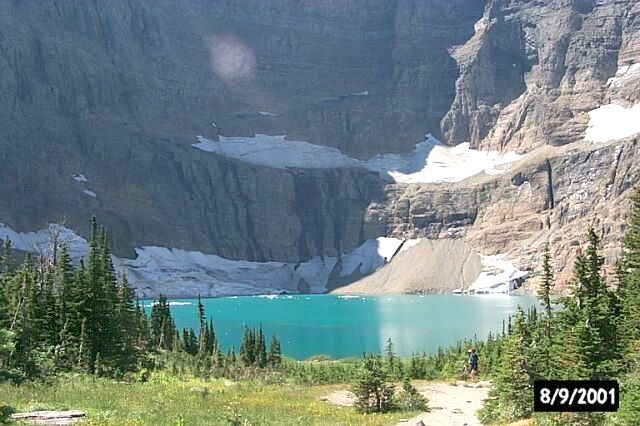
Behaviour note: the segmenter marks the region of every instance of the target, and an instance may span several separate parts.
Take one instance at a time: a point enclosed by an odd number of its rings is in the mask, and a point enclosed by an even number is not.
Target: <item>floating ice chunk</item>
[[[364,91],[362,92],[352,93],[351,96],[368,96],[369,94],[369,92],[368,91]]]
[[[82,174],[74,174],[70,177],[72,177],[72,179],[78,182],[86,182],[88,181],[86,177]]]
[[[87,195],[92,197],[97,198],[97,196],[95,192],[88,190],[83,190],[82,192]]]
[[[259,111],[259,114],[265,116],[278,116],[278,114],[265,111]]]
[[[615,104],[610,104],[602,106],[589,112],[590,117],[585,136],[586,141],[599,142],[605,142],[613,140],[617,140],[632,136],[640,132],[640,102],[628,108]]]

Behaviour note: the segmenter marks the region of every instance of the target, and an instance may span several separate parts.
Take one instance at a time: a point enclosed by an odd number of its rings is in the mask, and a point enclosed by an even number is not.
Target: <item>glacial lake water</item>
[[[318,354],[330,356],[335,359],[361,355],[363,351],[374,352],[382,351],[388,338],[392,339],[398,354],[407,358],[414,351],[432,353],[440,346],[448,346],[463,338],[485,338],[489,332],[501,331],[504,319],[516,312],[518,304],[525,310],[537,303],[535,299],[527,296],[483,295],[472,296],[453,295],[342,296],[336,295],[280,295],[213,298],[203,300],[207,316],[213,318],[215,331],[224,351],[233,345],[238,350],[242,336],[244,323],[252,328],[262,324],[268,341],[275,332],[281,343],[283,355],[302,360]],[[180,332],[185,327],[197,328],[196,299],[174,299],[170,301],[172,314]],[[145,301],[146,311],[150,313],[151,301]]]

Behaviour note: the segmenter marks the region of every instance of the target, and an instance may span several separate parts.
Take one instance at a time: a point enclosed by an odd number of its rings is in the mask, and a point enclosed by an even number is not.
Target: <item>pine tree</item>
[[[173,348],[173,344],[176,333],[175,326],[170,311],[169,304],[166,297],[161,294],[156,302],[154,301],[151,314],[151,337],[154,349],[165,349],[169,350]]]
[[[616,323],[617,303],[613,293],[607,286],[602,275],[603,258],[598,253],[599,238],[592,228],[588,236],[588,245],[586,251],[577,256],[574,269],[574,281],[570,296],[562,299],[563,309],[558,315],[552,351],[552,373],[554,377],[569,379],[600,379],[615,376],[619,366],[619,347]]]
[[[126,275],[122,274],[119,282],[117,300],[117,304],[115,312],[115,320],[118,327],[115,336],[118,339],[113,343],[118,345],[114,353],[117,368],[121,372],[126,372],[134,369],[144,347],[139,346],[140,339],[139,332],[139,309],[134,303],[134,296],[133,291],[129,286]]]
[[[541,284],[538,293],[538,298],[544,308],[548,318],[551,318],[552,314],[552,306],[550,297],[551,289],[554,285],[554,274],[551,262],[551,253],[549,244],[547,243],[544,248],[543,256]]]
[[[240,359],[244,366],[249,366],[255,364],[255,337],[253,331],[245,325],[243,338],[240,349]]]
[[[267,352],[266,348],[264,335],[262,327],[262,324],[260,324],[258,332],[256,333],[254,351],[255,362],[258,367],[264,368],[267,364]]]
[[[632,198],[632,208],[626,231],[622,258],[618,266],[618,297],[620,301],[620,311],[619,338],[623,352],[623,365],[626,370],[632,370],[640,368],[640,363],[638,356],[640,352],[640,188]]]
[[[551,263],[551,254],[548,242],[544,247],[542,267],[542,277],[538,297],[545,311],[545,315],[542,319],[542,328],[538,327],[532,328],[533,332],[533,344],[536,349],[533,353],[533,357],[532,361],[535,365],[534,371],[537,378],[545,378],[550,377],[551,369],[552,324],[552,314],[551,289],[554,285],[554,275]]]
[[[398,363],[399,361],[395,354],[394,350],[394,346],[391,338],[388,338],[385,348],[385,361],[387,370],[392,377],[398,377]]]
[[[11,240],[8,238],[3,241],[3,247],[1,260],[0,265],[1,271],[4,276],[8,276],[12,275],[13,270],[12,266],[13,260],[11,254]]]
[[[386,412],[394,409],[394,392],[393,387],[388,382],[388,377],[384,367],[382,357],[378,354],[363,354],[362,367],[358,378],[352,390],[356,397],[356,402],[355,406],[358,411],[367,413],[372,412]]]
[[[44,287],[42,291],[42,301],[44,309],[43,340],[45,344],[52,346],[59,344],[59,336],[61,329],[61,325],[59,312],[58,299],[54,286],[54,276],[52,270],[45,272]]]
[[[269,347],[268,364],[273,367],[276,367],[280,365],[282,361],[281,349],[280,344],[275,334],[273,334],[271,340]]]
[[[3,241],[3,250],[2,255],[0,258],[0,329],[4,326],[8,326],[9,313],[8,308],[9,299],[8,297],[9,287],[8,283],[12,275],[11,266],[11,242],[8,238]]]
[[[208,354],[212,354],[214,352],[207,350],[211,345],[211,337],[209,334],[210,330],[207,326],[205,309],[202,303],[200,295],[198,295],[197,302],[197,319],[199,326],[199,335],[198,354],[201,358]]]
[[[519,306],[512,331],[506,340],[504,351],[500,361],[500,365],[494,380],[494,386],[490,392],[490,398],[481,411],[480,416],[482,422],[509,422],[530,417],[533,407],[533,382],[529,363],[530,347],[530,330],[528,330],[524,313]]]

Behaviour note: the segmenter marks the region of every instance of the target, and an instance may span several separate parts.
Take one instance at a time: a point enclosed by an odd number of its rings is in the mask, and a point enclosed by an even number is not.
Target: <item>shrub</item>
[[[396,406],[402,411],[426,411],[428,408],[428,399],[423,396],[411,383],[408,377],[405,377],[403,384],[403,390],[398,393],[396,399]]]

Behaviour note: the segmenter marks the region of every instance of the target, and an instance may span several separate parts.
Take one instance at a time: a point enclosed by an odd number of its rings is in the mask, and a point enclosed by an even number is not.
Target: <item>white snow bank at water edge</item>
[[[392,258],[395,253],[405,250],[417,244],[420,240],[402,240],[394,238],[381,237],[375,240],[368,240],[351,252],[338,257],[318,256],[299,264],[279,262],[257,262],[226,259],[216,255],[210,255],[195,251],[152,246],[136,248],[137,257],[133,260],[111,256],[117,271],[124,270],[130,283],[141,297],[156,297],[162,293],[169,297],[192,296],[199,294],[206,296],[270,294],[303,292],[322,293],[327,291],[330,277],[344,277],[356,272],[363,274],[372,273]],[[36,232],[17,232],[0,223],[0,239],[11,239],[14,248],[26,251],[32,251],[49,254],[57,232],[58,240],[68,244],[71,256],[76,260],[87,256],[88,242],[67,228],[51,224],[47,229]]]
[[[53,243],[56,239],[61,244],[66,244],[70,255],[74,258],[79,258],[86,255],[88,248],[88,242],[83,238],[77,235],[71,230],[63,226],[55,224],[49,224],[46,229],[35,232],[19,232],[15,231],[3,223],[0,223],[0,240],[10,239],[12,248],[20,250],[41,253],[50,256]]]
[[[313,293],[321,293],[327,291],[329,278],[337,267],[340,276],[346,276],[357,270],[363,274],[371,273],[384,264],[384,258],[390,259],[403,242],[399,239],[382,237],[375,240],[369,240],[352,252],[341,257],[342,267],[338,267],[338,257],[315,257],[299,264],[276,262],[255,262],[230,260],[214,255],[208,255],[198,252],[158,247],[144,247],[135,249],[138,257],[132,260],[123,259],[121,265],[127,269],[129,280],[138,290],[139,295],[152,296],[161,293],[169,295],[201,294],[210,296],[236,294],[242,295],[259,294],[274,294],[284,292],[296,293],[303,290]],[[408,240],[401,249],[406,249],[416,244],[418,240]]]
[[[306,142],[285,140],[285,136],[271,136],[258,134],[254,137],[220,137],[219,143],[198,136],[198,143],[191,145],[202,150],[255,164],[277,168],[333,168],[360,167],[376,172],[389,181],[410,183],[453,182],[459,181],[482,172],[489,174],[498,174],[504,171],[508,165],[522,157],[513,152],[503,154],[495,151],[480,151],[472,149],[467,142],[454,147],[449,147],[442,144],[431,135],[427,135],[425,141],[417,144],[412,154],[380,154],[366,161],[362,161],[349,157],[335,148],[311,144]]]
[[[481,260],[483,265],[483,270],[475,281],[469,287],[469,291],[477,292],[504,293],[509,291],[511,281],[520,278],[524,278],[529,274],[518,269],[508,260],[504,254],[491,256],[481,256]]]
[[[610,104],[602,106],[589,112],[590,117],[587,129],[585,135],[585,140],[595,142],[605,142],[613,140],[617,140],[632,136],[640,132],[640,102],[628,108],[615,104]]]

